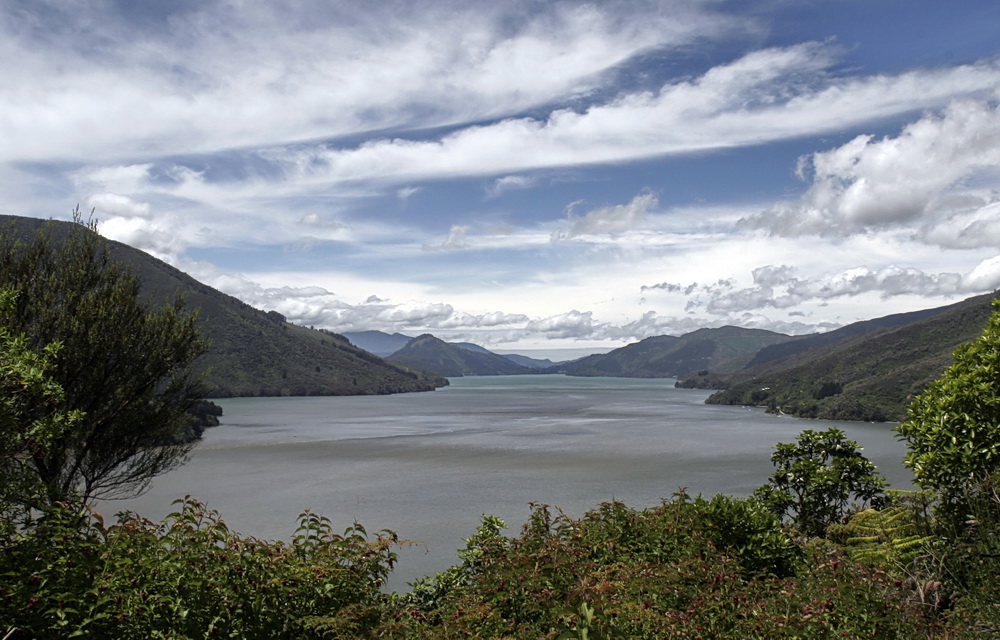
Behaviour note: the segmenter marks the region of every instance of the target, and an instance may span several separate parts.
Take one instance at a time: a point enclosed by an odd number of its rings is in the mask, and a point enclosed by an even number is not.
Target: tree
[[[852,512],[868,505],[879,509],[884,503],[883,491],[887,483],[878,473],[874,464],[862,455],[857,443],[847,439],[844,432],[834,427],[824,431],[806,430],[800,433],[795,444],[779,443],[770,459],[776,468],[768,484],[757,489],[754,495],[778,516],[789,517],[806,535],[821,536],[831,524],[845,522]]]
[[[40,353],[32,352],[24,335],[13,335],[6,329],[18,292],[3,289],[0,293],[0,457],[4,462],[0,467],[0,535],[10,534],[15,527],[24,522],[28,515],[25,505],[31,501],[28,497],[37,492],[37,479],[28,466],[33,452],[46,449],[56,438],[76,426],[83,417],[80,411],[62,412],[55,407],[63,398],[63,390],[50,376],[61,344],[57,343],[46,344]],[[38,407],[48,407],[49,411],[38,417]]]
[[[152,478],[180,464],[191,447],[189,408],[204,394],[199,380],[192,378],[188,366],[206,349],[196,324],[196,315],[186,312],[181,297],[157,308],[141,297],[139,280],[124,267],[110,259],[108,243],[96,233],[96,224],[58,225],[50,222],[34,239],[26,239],[12,226],[0,234],[0,288],[18,291],[4,323],[11,336],[23,336],[26,347],[39,356],[56,343],[59,350],[48,355],[52,362],[51,380],[61,391],[57,394],[41,395],[20,407],[15,419],[21,443],[32,441],[24,436],[34,423],[56,412],[78,416],[71,426],[52,436],[43,447],[23,447],[17,452],[21,461],[27,460],[40,488],[33,497],[36,507],[59,502],[83,503],[95,498],[127,497],[141,492]]]
[[[964,519],[973,495],[987,484],[1000,466],[1000,301],[993,301],[994,310],[983,333],[978,339],[960,346],[954,351],[954,363],[909,404],[907,419],[896,428],[908,446],[905,465],[913,470],[916,481],[921,487],[935,491],[939,500],[939,512]]]

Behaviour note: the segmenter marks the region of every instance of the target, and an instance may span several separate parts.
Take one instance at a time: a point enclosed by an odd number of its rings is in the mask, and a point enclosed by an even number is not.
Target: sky
[[[68,220],[75,205],[97,217],[102,235],[141,249],[260,309],[278,311],[294,323],[341,332],[376,330],[478,343],[497,352],[552,356],[598,352],[650,337],[730,324],[800,335],[899,312],[940,306],[1000,288],[1000,7],[996,0],[761,0],[756,2],[711,0],[378,2],[343,0],[4,0],[0,9],[0,213]]]

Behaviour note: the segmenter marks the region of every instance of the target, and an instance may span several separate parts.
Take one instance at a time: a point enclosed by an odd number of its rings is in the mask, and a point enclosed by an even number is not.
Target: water
[[[340,530],[357,520],[370,531],[387,528],[424,545],[402,550],[389,587],[404,590],[407,582],[455,564],[454,555],[486,513],[504,518],[513,536],[529,514],[529,502],[550,504],[576,517],[605,500],[619,499],[636,508],[656,505],[683,486],[691,494],[745,496],[765,482],[771,471],[769,456],[776,442],[791,442],[801,430],[838,426],[865,448],[865,453],[896,488],[909,486],[910,474],[901,464],[904,448],[887,425],[819,422],[772,416],[746,408],[703,405],[707,391],[673,389],[673,381],[553,376],[501,376],[451,379],[452,386],[432,392],[389,396],[225,399],[217,402],[224,407],[223,425],[208,430],[186,465],[155,480],[149,492],[137,499],[100,504],[99,510],[106,513],[129,509],[158,520],[171,510],[170,501],[190,494],[220,512],[231,529],[261,538],[290,538],[298,515],[306,509],[329,516]]]

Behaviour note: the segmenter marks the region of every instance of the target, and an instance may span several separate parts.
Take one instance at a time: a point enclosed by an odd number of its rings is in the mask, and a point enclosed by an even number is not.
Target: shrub
[[[754,495],[776,514],[783,517],[787,516],[805,535],[822,536],[830,524],[841,523],[854,511],[869,505],[878,507],[884,504],[883,490],[886,484],[870,461],[862,455],[857,443],[847,439],[843,431],[835,428],[820,432],[807,430],[800,433],[795,444],[779,443],[770,459],[776,468],[768,484],[758,489]]]
[[[335,535],[328,519],[305,512],[291,544],[242,537],[229,531],[217,513],[190,499],[179,501],[180,509],[158,524],[121,513],[117,524],[107,528],[96,514],[81,527],[78,515],[54,508],[32,533],[8,542],[1,571],[0,618],[14,630],[9,637],[101,637],[122,639],[243,637],[248,638],[300,638],[314,616],[363,616],[366,607],[378,606],[382,599],[380,588],[396,558],[391,549],[396,537],[387,531],[370,540],[359,524]]]
[[[968,518],[972,497],[1000,468],[1000,386],[997,381],[1000,374],[1000,301],[994,301],[994,310],[981,337],[956,349],[954,363],[909,405],[907,420],[897,427],[898,433],[905,439],[908,452],[904,463],[912,469],[918,485],[936,492],[939,500],[938,514],[957,534]]]

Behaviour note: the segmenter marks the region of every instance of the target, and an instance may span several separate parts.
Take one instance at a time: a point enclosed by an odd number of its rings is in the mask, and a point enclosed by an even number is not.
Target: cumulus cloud
[[[822,235],[839,236],[900,226],[923,226],[923,238],[952,245],[975,245],[981,237],[997,238],[996,202],[976,202],[975,194],[965,198],[956,197],[952,190],[963,190],[964,184],[984,174],[996,179],[1000,170],[1000,105],[988,102],[964,100],[953,102],[941,114],[929,114],[904,128],[898,136],[876,139],[870,135],[861,135],[840,147],[800,159],[799,175],[803,177],[811,176],[811,186],[799,201],[780,203],[741,222],[746,227],[762,229],[778,235]]]
[[[360,303],[347,302],[343,297],[320,286],[282,287],[265,287],[244,276],[227,273],[206,262],[186,262],[183,268],[202,282],[243,300],[257,308],[278,311],[292,323],[329,329],[338,332],[373,330],[412,332],[449,332],[511,327],[521,331],[529,320],[528,315],[495,311],[475,314],[459,310],[446,303],[415,300],[396,302],[372,294]]]
[[[525,328],[530,332],[539,332],[551,338],[588,338],[593,336],[594,322],[593,313],[589,311],[583,312],[574,309],[568,312],[529,322]]]
[[[422,248],[426,251],[451,250],[468,248],[469,244],[467,240],[467,234],[471,231],[471,227],[467,225],[452,225],[449,231],[447,238],[439,244],[435,245],[431,244],[425,244]]]
[[[616,205],[593,210],[581,217],[577,217],[570,211],[568,218],[570,225],[568,229],[561,229],[553,232],[551,238],[552,242],[587,235],[612,235],[632,230],[640,226],[645,222],[650,211],[658,206],[658,199],[656,195],[651,193],[645,193],[637,196],[631,201],[624,205]]]
[[[98,208],[96,214],[99,220],[99,232],[106,238],[127,244],[142,251],[146,252],[170,264],[176,264],[179,256],[188,248],[188,240],[179,232],[180,222],[175,216],[164,216],[153,218],[137,215],[116,215],[109,217],[101,215],[102,209]]]
[[[98,217],[109,215],[125,218],[131,218],[135,217],[148,218],[151,214],[151,208],[148,203],[135,201],[131,197],[114,193],[103,192],[94,194],[88,197],[86,201],[87,208],[92,209]]]
[[[659,290],[669,293],[678,293],[689,297],[688,309],[703,309],[713,314],[728,314],[753,311],[766,308],[785,309],[811,302],[822,302],[874,293],[884,300],[895,296],[914,295],[925,297],[967,295],[979,294],[1000,288],[1000,256],[984,260],[968,273],[946,272],[930,274],[914,268],[905,268],[892,265],[877,269],[859,267],[812,277],[802,277],[795,268],[785,265],[760,267],[752,271],[753,286],[740,288],[730,279],[707,284],[694,283],[684,286],[674,283],[661,283],[643,286],[643,291]]]
[[[994,190],[984,194],[966,193],[963,198],[950,198],[941,208],[949,214],[929,221],[919,229],[918,235],[924,242],[950,249],[972,249],[990,247],[1000,247],[1000,194]]]

